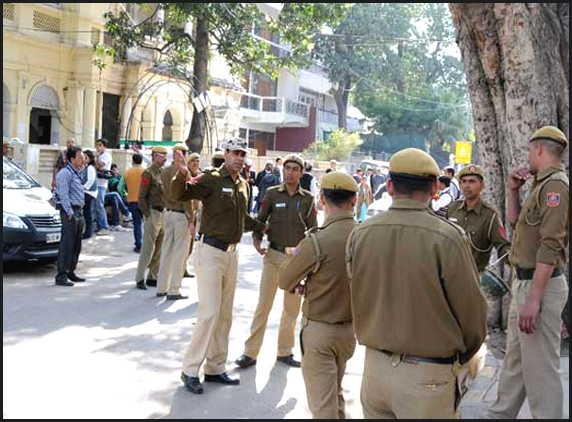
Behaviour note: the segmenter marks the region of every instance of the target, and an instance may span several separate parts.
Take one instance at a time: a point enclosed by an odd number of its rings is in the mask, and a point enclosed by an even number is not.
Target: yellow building
[[[156,140],[182,142],[188,137],[193,111],[190,78],[175,78],[158,69],[150,69],[152,56],[144,50],[130,51],[114,62],[107,57],[107,67],[101,72],[94,62],[98,57],[94,52],[93,43],[108,41],[104,39],[104,12],[126,10],[134,17],[141,13],[133,3],[3,3],[3,135],[20,138],[24,143],[63,146],[67,138],[74,137],[83,147],[93,147],[95,138],[104,137],[108,139],[112,148],[121,147],[121,139]],[[205,144],[207,151],[217,146],[218,138],[223,139],[238,134],[240,92],[214,85],[206,97],[208,101],[225,104],[227,111],[216,118],[212,112],[210,139]]]

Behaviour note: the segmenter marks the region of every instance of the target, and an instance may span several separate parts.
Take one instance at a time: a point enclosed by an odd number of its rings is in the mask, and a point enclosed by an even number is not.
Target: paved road
[[[251,245],[250,235],[245,235],[240,250],[239,278],[235,301],[234,320],[230,338],[229,369],[242,379],[239,387],[205,384],[205,394],[197,396],[186,391],[179,380],[182,357],[190,339],[197,312],[196,282],[194,278],[184,278],[183,290],[191,296],[189,300],[171,302],[155,297],[155,289],[141,291],[134,288],[134,276],[138,256],[132,252],[132,234],[126,231],[85,241],[77,273],[88,278],[87,282],[68,288],[54,285],[55,267],[30,264],[4,266],[3,295],[3,418],[254,418],[277,419],[309,418],[301,371],[276,362],[277,328],[280,314],[281,292],[277,296],[262,350],[256,367],[238,371],[231,362],[241,354],[256,304],[261,270],[261,259]],[[362,418],[359,396],[364,349],[360,345],[349,363],[344,381],[348,418]],[[489,398],[495,375],[484,380],[480,379],[463,405],[462,413],[467,417],[474,416],[478,405]],[[566,358],[566,392],[568,396],[568,367]]]

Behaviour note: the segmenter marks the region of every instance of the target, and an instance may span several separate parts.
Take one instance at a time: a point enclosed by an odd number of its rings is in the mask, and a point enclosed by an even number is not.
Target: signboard
[[[458,164],[467,164],[471,163],[472,142],[456,141],[455,158],[455,162]]]

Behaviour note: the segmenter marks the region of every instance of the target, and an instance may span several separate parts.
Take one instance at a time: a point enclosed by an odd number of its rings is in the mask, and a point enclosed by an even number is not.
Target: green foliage
[[[415,4],[375,3],[357,3],[343,21],[333,31],[333,35],[321,35],[316,44],[316,54],[326,67],[330,79],[337,87],[350,80],[353,103],[374,122],[373,129],[383,141],[363,144],[362,150],[374,153],[385,151],[376,148],[389,147],[400,140],[403,148],[422,139],[421,144],[434,149],[442,148],[468,136],[471,129],[471,122],[462,64],[458,56],[452,55],[450,46],[454,46],[455,33],[446,4],[436,3]]]
[[[115,49],[121,52],[133,47],[151,48],[157,51],[157,62],[170,64],[176,67],[188,65],[194,58],[195,34],[186,34],[183,30],[185,22],[206,18],[209,24],[208,36],[212,47],[225,58],[233,74],[242,75],[246,68],[275,78],[282,67],[294,68],[308,64],[313,46],[313,38],[318,28],[325,24],[334,25],[345,15],[348,4],[308,3],[285,3],[277,19],[263,16],[256,4],[248,3],[155,3],[150,6],[146,3],[136,3],[150,11],[148,18],[135,24],[127,13],[122,11],[118,13],[109,12],[105,14],[106,28],[113,40]],[[288,43],[291,47],[290,54],[279,56],[273,53],[270,44],[252,35],[251,31],[253,27],[266,29],[283,43]],[[160,35],[164,41],[157,45],[152,45],[144,36],[155,37]],[[156,19],[157,12],[161,9],[165,12],[164,24],[159,24]]]
[[[311,144],[302,153],[303,156],[313,157],[317,160],[327,160],[334,159],[342,161],[346,160],[351,156],[352,152],[359,148],[363,141],[358,133],[351,133],[339,128],[333,131],[326,140],[317,140]]]

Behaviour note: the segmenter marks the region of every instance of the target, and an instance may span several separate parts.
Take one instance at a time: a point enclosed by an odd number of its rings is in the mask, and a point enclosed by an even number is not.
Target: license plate
[[[59,242],[61,238],[61,233],[50,233],[46,235],[46,243],[50,243]]]

